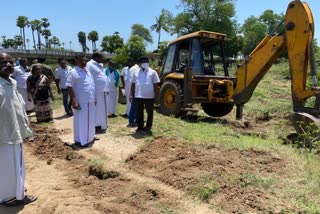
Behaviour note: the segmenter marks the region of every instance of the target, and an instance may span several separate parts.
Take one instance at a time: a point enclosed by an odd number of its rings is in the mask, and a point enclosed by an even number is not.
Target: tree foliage
[[[280,23],[284,16],[281,14],[277,14],[275,13],[271,10],[267,10],[264,12],[258,17],[251,16],[245,20],[245,21],[241,28],[241,32],[243,33],[243,49],[242,51],[244,55],[249,55],[251,52],[267,34],[274,30],[276,26]],[[280,31],[283,30],[283,27],[278,30]]]
[[[142,37],[144,41],[148,43],[152,43],[153,41],[149,30],[142,25],[140,24],[134,24],[131,29],[132,30],[131,35],[136,35]]]
[[[180,0],[181,2],[180,8],[182,8],[182,12],[178,13],[176,16],[167,21],[170,25],[170,32],[179,36],[201,30],[205,30],[217,32],[227,34],[230,42],[240,42],[236,44],[229,44],[230,49],[226,52],[227,56],[233,56],[237,54],[241,48],[242,42],[238,35],[238,28],[236,20],[234,17],[235,15],[235,9],[234,5],[233,0]]]
[[[102,51],[105,51],[109,53],[115,53],[117,49],[123,48],[124,46],[123,38],[121,38],[118,32],[116,32],[112,35],[103,37],[102,44],[101,42]]]
[[[85,32],[81,31],[78,33],[78,40],[80,44],[82,47],[82,51],[85,52],[86,52],[88,48],[87,49],[86,40],[86,36]]]
[[[28,24],[28,18],[25,16],[18,16],[17,21],[16,19],[16,24],[20,29],[20,35],[22,39],[23,43],[23,48],[26,49],[26,41],[25,32],[25,28]]]
[[[169,21],[172,17],[172,15],[168,10],[162,9],[161,14],[160,13],[159,17],[155,17],[156,21],[157,22],[150,27],[151,31],[156,31],[158,34],[158,43],[157,47],[159,50],[160,46],[161,30],[165,30],[163,31],[168,32],[169,30]]]
[[[92,51],[95,52],[97,50],[96,45],[96,41],[100,40],[99,39],[98,32],[94,30],[94,31],[89,32],[88,36],[88,40],[92,42]]]

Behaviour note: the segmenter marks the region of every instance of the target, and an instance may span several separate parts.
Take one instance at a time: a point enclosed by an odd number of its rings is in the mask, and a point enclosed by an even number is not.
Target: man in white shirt
[[[66,115],[71,116],[73,115],[71,108],[71,101],[69,98],[67,86],[66,87],[67,78],[70,73],[72,69],[71,67],[67,65],[67,61],[65,59],[61,58],[58,59],[59,66],[55,71],[55,80],[57,89],[57,93],[60,94],[62,91],[63,99],[63,104]]]
[[[24,58],[23,58],[19,60],[19,65],[14,67],[14,71],[11,75],[17,82],[17,88],[19,92],[22,96],[24,101],[24,105],[27,112],[27,113],[31,112],[34,108],[34,105],[33,100],[28,100],[27,85],[27,79],[31,74],[31,73],[27,67],[27,60]]]
[[[119,72],[116,68],[116,66],[115,62],[111,60],[108,65],[108,66],[105,71],[108,81],[108,89],[107,89],[109,93],[108,100],[108,113],[110,116],[111,117],[116,117],[116,109],[118,93],[118,89],[120,78]]]
[[[160,80],[157,72],[149,67],[149,59],[145,56],[138,59],[140,69],[135,72],[132,77],[131,92],[131,100],[133,94],[136,102],[136,120],[138,128],[136,131],[139,132],[144,132],[151,133],[152,124],[153,122],[153,118],[154,98],[158,96],[158,84]],[[144,126],[144,108],[146,108],[147,116],[147,120],[145,128]]]
[[[126,110],[125,115],[128,116],[129,116],[131,106],[130,97],[131,83],[132,73],[130,72],[130,68],[134,65],[134,61],[132,59],[128,59],[127,66],[122,69],[121,76],[121,80],[123,85],[125,89],[126,103]]]
[[[92,74],[95,84],[96,109],[95,114],[95,122],[96,132],[102,133],[106,131],[107,127],[108,108],[107,107],[108,96],[107,87],[108,82],[107,77],[104,72],[103,68],[101,64],[104,60],[104,56],[103,53],[97,52],[92,55],[92,59],[87,63],[87,70]]]
[[[25,167],[23,155],[23,148],[22,144],[24,139],[32,135],[32,131],[29,125],[28,118],[25,111],[23,98],[17,90],[16,81],[10,77],[14,70],[12,57],[5,53],[1,53],[0,56],[0,132],[0,190],[0,203],[6,206],[24,205],[35,201],[38,197],[27,195],[25,195],[25,190],[24,186],[25,180]]]
[[[94,141],[95,129],[95,85],[93,77],[91,73],[86,70],[87,58],[85,55],[80,55],[76,57],[76,67],[73,69],[68,77],[66,85],[67,85],[72,105],[74,117],[74,140],[76,145],[82,147],[86,147],[91,145]]]

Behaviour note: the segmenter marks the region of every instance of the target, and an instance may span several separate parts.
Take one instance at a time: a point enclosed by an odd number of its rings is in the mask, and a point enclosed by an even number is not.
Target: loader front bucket
[[[296,112],[291,115],[290,119],[296,131],[299,138],[299,139],[304,141],[306,146],[311,148],[313,143],[317,141],[320,141],[320,119],[313,116],[313,115],[306,113],[298,112]]]

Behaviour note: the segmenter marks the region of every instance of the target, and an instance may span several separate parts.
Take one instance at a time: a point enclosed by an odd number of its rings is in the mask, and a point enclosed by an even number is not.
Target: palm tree
[[[96,40],[97,42],[99,38],[98,36],[98,32],[96,31],[91,31],[90,33],[89,31],[88,37],[88,41],[89,39],[92,43],[92,52],[95,52],[96,50]]]
[[[19,16],[16,21],[16,25],[20,28],[20,35],[22,39],[23,37],[23,48],[26,49],[26,45],[25,42],[26,44],[25,32],[25,28],[28,24],[28,18],[25,16]]]
[[[41,21],[41,27],[45,28],[41,31],[41,33],[45,38],[45,45],[47,48],[49,44],[48,43],[48,39],[51,35],[51,31],[47,28],[50,26],[50,22],[49,22],[48,18],[42,18]]]
[[[78,40],[82,47],[83,52],[86,52],[87,48],[86,43],[86,36],[85,32],[80,31],[78,34]]]
[[[23,50],[23,44],[24,46],[23,40],[21,36],[22,35],[15,35],[14,38],[14,45],[15,49],[19,49],[17,48],[22,47]]]
[[[51,35],[51,31],[49,29],[46,29],[42,30],[42,35],[44,36],[45,40],[45,45],[47,49],[49,47],[49,43],[48,40]]]
[[[26,41],[27,45],[27,49],[29,50],[29,43],[30,41],[27,37]]]
[[[151,31],[156,31],[158,34],[158,48],[159,50],[160,44],[161,30],[163,29],[166,33],[167,31],[168,33],[169,29],[167,21],[167,11],[163,9],[162,8],[161,15],[160,13],[159,17],[155,17],[156,21],[157,22],[150,27]]]
[[[38,49],[41,50],[41,39],[42,27],[42,23],[41,21],[36,19],[37,20],[34,20],[32,21],[33,27],[34,30],[37,31],[38,43]]]
[[[35,50],[37,50],[37,48],[35,38],[34,31],[36,30],[36,26],[37,24],[36,20],[31,20],[33,21],[28,22],[28,26],[31,27],[33,39],[34,47]]]

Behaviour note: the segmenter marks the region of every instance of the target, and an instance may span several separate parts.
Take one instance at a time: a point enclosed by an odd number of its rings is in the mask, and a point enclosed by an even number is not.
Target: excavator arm
[[[317,92],[316,88],[307,89],[308,64],[315,62],[310,62],[312,52],[311,49],[314,30],[314,24],[311,11],[307,3],[303,3],[299,0],[295,0],[289,4],[286,12],[284,24],[285,24],[285,32],[279,35],[267,35],[245,60],[239,65],[236,74],[237,82],[234,94],[234,103],[239,106],[240,106],[249,101],[257,85],[269,70],[271,66],[275,63],[281,54],[286,49],[288,52],[288,56],[290,67],[292,85],[291,85],[293,105],[295,112],[306,112],[312,114],[318,114],[318,107],[312,108],[304,108],[305,100],[313,96],[317,96]]]
[[[320,104],[319,93],[319,89],[315,86],[317,81],[315,69],[315,61],[313,53],[312,43],[314,32],[314,23],[312,13],[307,3],[295,0],[289,4],[286,12],[284,21],[285,29],[283,33],[275,35],[268,34],[252,52],[238,67],[236,74],[237,81],[234,93],[234,102],[237,106],[237,118],[242,118],[242,108],[245,103],[249,101],[257,85],[269,70],[271,66],[275,63],[283,51],[286,49],[288,53],[289,66],[291,77],[291,86],[293,106],[294,113],[291,119],[298,133],[304,132],[308,126],[317,131],[317,138],[320,126],[319,117],[319,108]],[[307,88],[308,66],[311,65],[311,72],[314,82],[313,87]],[[316,97],[314,107],[305,107],[305,101],[311,97]],[[306,124],[301,126],[302,122]]]

